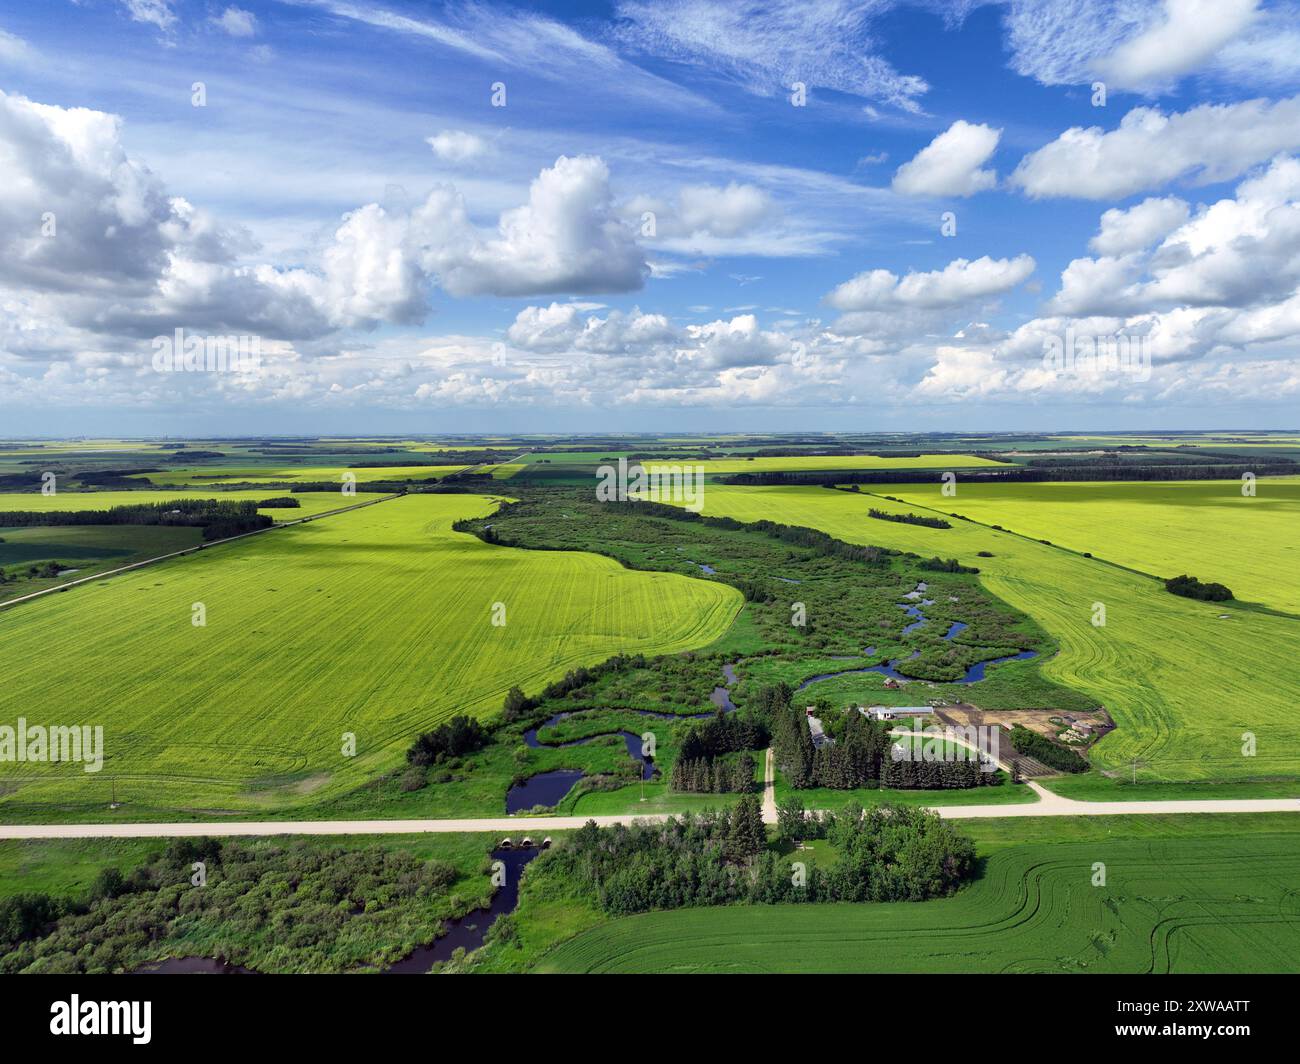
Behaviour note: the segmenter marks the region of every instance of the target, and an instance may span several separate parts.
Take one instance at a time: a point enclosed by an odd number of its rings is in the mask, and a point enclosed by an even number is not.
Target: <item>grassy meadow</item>
[[[765,519],[818,528],[845,540],[955,558],[981,569],[980,579],[991,592],[1037,621],[1062,648],[1041,666],[1047,678],[1085,693],[1107,709],[1120,727],[1094,747],[1090,758],[1096,766],[1130,775],[1132,758],[1139,758],[1138,781],[1239,781],[1284,778],[1300,783],[1300,748],[1295,735],[1295,708],[1300,702],[1300,665],[1295,656],[1297,620],[1234,604],[1196,602],[1166,593],[1161,582],[1109,563],[971,522],[956,521],[947,530],[873,519],[866,514],[870,507],[901,513],[918,511],[918,503],[891,503],[878,496],[812,487],[759,487],[711,485],[705,494],[705,514],[749,521]],[[965,484],[943,510],[964,512]],[[1243,734],[1255,735],[1256,755],[1243,757]],[[1093,625],[1096,603],[1106,606],[1105,627]],[[966,696],[979,705],[978,685],[969,686]],[[901,494],[905,487],[890,485],[888,494]]]
[[[620,651],[670,653],[710,643],[726,630],[740,606],[740,595],[726,586],[665,573],[632,573],[609,559],[581,553],[523,551],[493,546],[449,529],[454,520],[489,514],[498,500],[471,495],[413,495],[224,546],[16,607],[3,617],[5,682],[0,691],[0,721],[104,725],[106,755],[102,773],[86,774],[79,765],[8,763],[0,764],[0,808],[7,819],[82,819],[104,815],[114,795],[130,819],[277,811],[349,792],[383,771],[397,767],[415,734],[458,713],[493,714],[512,685],[534,690],[579,664],[593,665]],[[356,734],[356,757],[341,755],[344,733]],[[207,626],[192,625],[192,605],[202,602]],[[505,626],[492,625],[493,605],[505,603]]]

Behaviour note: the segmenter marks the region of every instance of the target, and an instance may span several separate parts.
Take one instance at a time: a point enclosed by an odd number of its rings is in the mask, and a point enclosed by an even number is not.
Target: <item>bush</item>
[[[488,741],[488,733],[477,720],[461,714],[432,731],[420,735],[407,752],[407,761],[414,766],[428,766],[450,757],[458,757],[481,749]]]
[[[126,892],[126,887],[123,875],[120,870],[114,867],[109,867],[101,870],[94,880],[90,890],[90,896],[92,900],[110,899],[118,896]]]
[[[1224,584],[1203,582],[1196,578],[1185,574],[1166,580],[1165,584],[1166,590],[1179,596],[1205,601],[1226,601],[1234,598],[1232,593]]]
[[[536,704],[533,700],[529,699],[518,686],[513,686],[506,695],[503,706],[503,720],[508,723],[518,720],[534,708]]]
[[[955,559],[943,559],[936,557],[922,560],[917,563],[917,568],[929,571],[937,571],[955,573],[978,574],[980,570],[976,567],[965,566]]]

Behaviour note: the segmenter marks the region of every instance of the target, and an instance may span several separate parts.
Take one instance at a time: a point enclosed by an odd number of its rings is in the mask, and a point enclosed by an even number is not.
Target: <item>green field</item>
[[[404,480],[435,480],[467,468],[463,465],[402,465],[362,467],[343,465],[313,465],[295,466],[273,465],[238,465],[217,463],[209,466],[189,466],[137,475],[137,479],[146,480],[154,485],[181,484],[197,485],[206,484],[220,485],[253,482],[277,483],[282,482],[329,482],[342,483],[343,473],[351,472],[357,484]]]
[[[917,503],[891,503],[877,496],[811,487],[752,487],[711,485],[705,493],[705,515],[727,515],[744,521],[764,519],[819,528],[839,538],[957,559],[981,567],[981,580],[989,590],[1042,625],[1062,650],[1041,666],[1051,679],[1089,694],[1107,708],[1119,726],[1093,749],[1093,764],[1129,774],[1129,758],[1141,758],[1138,780],[1183,781],[1300,778],[1300,748],[1295,729],[1296,706],[1300,704],[1300,665],[1295,654],[1300,621],[1231,604],[1203,603],[1172,596],[1155,579],[1013,534],[962,521],[945,530],[869,518],[869,507],[901,512],[917,511]],[[1256,736],[1256,756],[1243,756],[1243,733]],[[1094,603],[1106,606],[1106,626],[1093,626]],[[969,685],[966,697],[979,705],[979,685]],[[964,496],[960,495],[945,510],[961,512]],[[889,484],[889,495],[906,490]]]
[[[527,467],[528,463],[520,461],[500,464],[490,467],[491,476],[495,479],[508,479]]]
[[[890,973],[1219,973],[1300,971],[1300,817],[1098,818],[1101,823],[971,822],[970,829],[987,860],[978,879],[951,898],[912,903],[738,906],[657,912],[605,922],[560,944],[542,956],[535,971],[571,973],[691,972]],[[1105,885],[1092,885],[1097,862],[1105,864]]]
[[[194,547],[202,542],[200,529],[191,527],[116,525],[6,528],[0,513],[0,569],[8,578],[0,586],[0,603],[28,595],[102,572]],[[29,575],[30,568],[54,561],[67,567],[53,577]]]
[[[105,815],[113,794],[133,819],[280,809],[343,794],[401,763],[404,751],[418,732],[457,713],[495,714],[512,684],[533,691],[578,664],[595,664],[618,652],[670,653],[710,643],[726,630],[740,606],[740,594],[727,586],[670,574],[630,572],[608,558],[570,552],[532,552],[492,546],[449,528],[459,518],[489,514],[498,500],[469,495],[412,495],[223,546],[16,607],[3,617],[5,682],[0,692],[0,722],[103,725],[106,753],[103,772],[88,775],[78,765],[11,763],[0,765],[0,805],[7,819],[77,819]],[[344,732],[356,734],[356,757],[341,755]],[[190,623],[195,602],[206,606],[206,627]],[[490,623],[496,602],[506,606],[505,627]]]
[[[216,499],[233,502],[257,501],[286,494],[265,490],[154,490],[133,491],[59,491],[51,496],[38,493],[0,493],[0,526],[4,525],[3,513],[9,511],[60,512],[87,510],[104,510],[117,507],[165,502],[180,499]],[[359,492],[351,497],[333,491],[295,493],[291,496],[301,504],[296,508],[267,508],[259,511],[280,522],[289,521],[338,509],[381,497],[375,493]]]
[[[695,459],[684,458],[680,462],[703,468],[705,475],[726,475],[740,473],[885,469],[931,469],[942,470],[984,467],[997,467],[1001,465],[988,459],[971,455],[923,454],[917,457],[885,457],[868,455],[823,455],[735,458]],[[647,461],[643,464],[652,472],[657,467],[682,463],[674,462]]]
[[[109,509],[133,504],[167,502],[187,498],[218,498],[234,501],[259,501],[268,498],[269,491],[224,492],[213,489],[206,492],[166,491],[59,492],[55,495],[0,493],[0,570],[11,578],[0,584],[0,603],[84,579],[97,574],[199,546],[203,541],[199,527],[129,525],[98,525],[6,527],[5,511],[21,510],[51,512]],[[279,522],[292,521],[380,498],[366,492],[352,497],[332,492],[294,494],[298,508],[261,507],[260,512]],[[53,561],[67,567],[54,577],[28,576],[29,568]]]
[[[957,498],[942,498],[939,485],[880,486],[879,492],[947,512],[957,512],[987,525],[993,524],[1165,578],[1184,573],[1227,584],[1238,599],[1300,614],[1300,478],[1259,478],[1254,498],[1243,496],[1240,481],[977,484],[960,484]]]

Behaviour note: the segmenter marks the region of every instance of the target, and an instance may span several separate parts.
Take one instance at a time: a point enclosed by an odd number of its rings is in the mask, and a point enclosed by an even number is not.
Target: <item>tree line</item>
[[[925,516],[912,513],[892,513],[872,507],[868,511],[868,516],[876,519],[910,524],[937,529],[947,529],[953,527],[951,523],[941,518]]]
[[[258,513],[258,503],[253,501],[235,501],[179,499],[154,503],[139,503],[97,510],[51,511],[9,511],[2,514],[5,525],[13,527],[43,527],[97,525],[138,525],[202,527],[204,540],[214,540],[269,527],[274,523],[271,517]]]
[[[840,815],[820,818],[817,825],[835,844],[840,859],[828,868],[784,858],[768,848],[757,797],[746,795],[729,811],[706,810],[654,824],[639,822],[599,829],[592,821],[537,859],[529,869],[530,888],[550,897],[575,894],[613,916],[692,906],[744,903],[800,903],[922,900],[952,894],[974,870],[974,845],[930,811],[885,804],[864,814],[860,805],[849,804]]]
[[[758,783],[755,777],[756,765],[754,757],[748,752],[732,759],[706,758],[686,759],[680,756],[674,763],[670,778],[670,786],[673,791],[691,793],[755,793],[758,789]]]

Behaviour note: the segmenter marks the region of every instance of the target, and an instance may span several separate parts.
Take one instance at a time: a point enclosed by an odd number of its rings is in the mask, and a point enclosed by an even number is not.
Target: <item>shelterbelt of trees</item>
[[[178,499],[168,501],[130,504],[107,509],[66,511],[52,510],[24,511],[7,511],[2,515],[6,527],[35,527],[103,525],[154,525],[202,527],[204,539],[214,540],[269,527],[274,523],[271,517],[257,513],[260,503],[253,501],[234,501],[210,499]],[[278,500],[267,500],[278,506],[288,505]]]
[[[745,796],[728,812],[708,810],[653,824],[638,822],[601,829],[591,822],[533,861],[524,882],[525,896],[552,899],[570,897],[592,904],[613,916],[692,906],[755,903],[918,901],[951,894],[973,874],[974,843],[930,811],[885,804],[864,814],[861,806],[849,804],[841,815],[819,818],[816,825],[834,844],[840,857],[832,867],[806,866],[792,872],[791,862],[768,847],[757,797]]]

